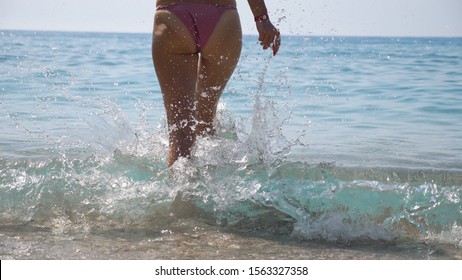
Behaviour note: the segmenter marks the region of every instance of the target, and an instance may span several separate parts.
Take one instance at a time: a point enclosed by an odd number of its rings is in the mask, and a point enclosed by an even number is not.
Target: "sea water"
[[[198,139],[191,160],[180,160],[170,169],[166,168],[167,136],[162,96],[151,62],[151,34],[125,34],[1,31],[0,36],[0,259],[49,258],[59,259],[158,258],[180,259],[245,258],[331,258],[416,258],[445,259],[462,258],[462,38],[309,37],[283,36],[281,50],[275,57],[261,49],[255,36],[244,36],[242,57],[219,105],[216,136]]]

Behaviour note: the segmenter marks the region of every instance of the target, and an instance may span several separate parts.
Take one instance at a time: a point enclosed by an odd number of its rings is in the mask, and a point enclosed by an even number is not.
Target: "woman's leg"
[[[163,96],[167,119],[169,138],[168,166],[170,166],[180,157],[189,157],[196,135],[194,130],[196,125],[195,102],[195,95],[198,67],[198,56],[196,52],[196,46],[189,32],[178,18],[172,13],[168,11],[162,10],[156,12],[154,23],[152,54],[154,65]]]
[[[239,59],[242,45],[242,33],[240,23],[239,16],[236,10],[227,10],[222,15],[213,33],[205,46],[202,50],[199,65],[199,71],[196,92],[196,114],[197,122],[196,135],[214,134],[214,129],[213,124],[219,99],[237,64]]]

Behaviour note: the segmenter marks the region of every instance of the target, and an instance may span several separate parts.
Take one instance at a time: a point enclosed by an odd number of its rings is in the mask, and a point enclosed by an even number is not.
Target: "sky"
[[[462,0],[266,0],[270,17],[280,30],[282,34],[295,35],[365,36],[445,36],[462,37]],[[100,32],[132,32],[151,33],[156,0],[0,0],[0,29],[27,30],[91,31]],[[256,34],[253,18],[246,0],[237,0],[244,34]]]

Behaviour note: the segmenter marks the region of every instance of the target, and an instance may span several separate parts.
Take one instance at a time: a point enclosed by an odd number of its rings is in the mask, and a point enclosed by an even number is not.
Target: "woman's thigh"
[[[194,104],[197,75],[198,56],[196,52],[196,46],[189,32],[180,20],[172,13],[168,11],[161,10],[156,12],[153,35],[152,50],[152,56],[157,76],[162,92],[167,113],[169,123],[180,121],[188,114]]]
[[[215,116],[218,101],[238,62],[240,56],[242,45],[242,33],[238,13],[234,10],[229,10],[223,14],[207,44],[203,49],[201,55],[198,80],[196,92],[197,110],[197,115],[199,123],[203,123],[204,127],[199,126],[199,133],[204,132],[201,130],[211,130],[211,124]]]

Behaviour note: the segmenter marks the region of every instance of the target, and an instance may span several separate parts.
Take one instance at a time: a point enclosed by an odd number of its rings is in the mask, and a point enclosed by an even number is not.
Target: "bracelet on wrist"
[[[269,17],[268,14],[264,14],[263,15],[255,16],[254,18],[256,23],[257,22],[269,21]]]

